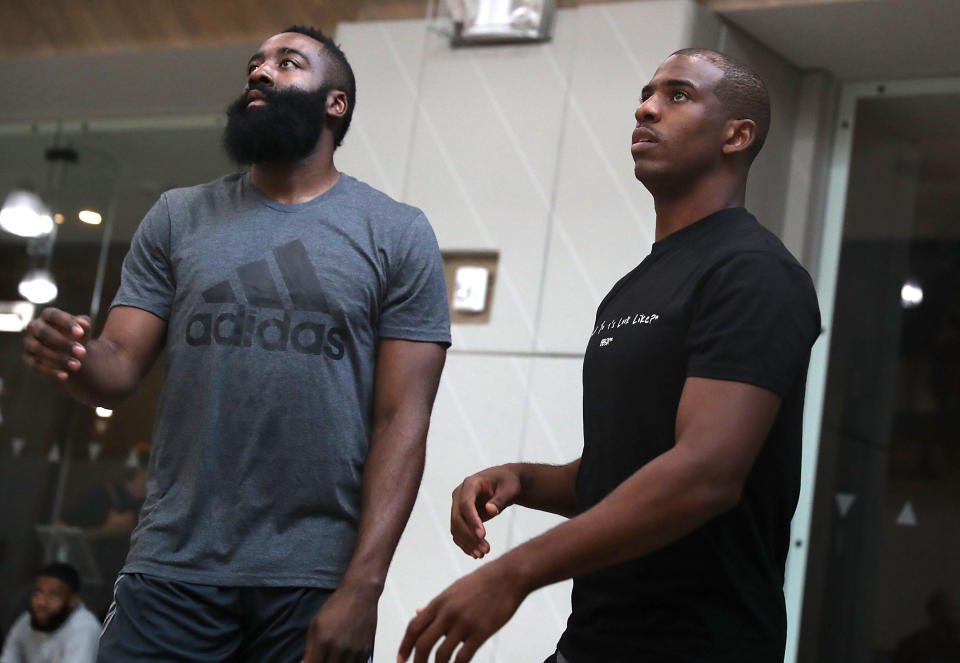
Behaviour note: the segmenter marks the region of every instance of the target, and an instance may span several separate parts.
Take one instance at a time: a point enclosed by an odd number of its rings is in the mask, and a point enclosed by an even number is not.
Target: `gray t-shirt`
[[[124,570],[206,585],[336,587],[350,559],[359,515],[361,480],[371,432],[373,381],[378,339],[392,338],[449,344],[449,317],[442,263],[434,233],[423,214],[344,174],[330,191],[305,204],[281,204],[256,191],[246,175],[236,174],[199,186],[165,192],[143,220],[124,262],[121,285],[112,305],[142,308],[167,321],[166,382],[155,421],[148,491]]]

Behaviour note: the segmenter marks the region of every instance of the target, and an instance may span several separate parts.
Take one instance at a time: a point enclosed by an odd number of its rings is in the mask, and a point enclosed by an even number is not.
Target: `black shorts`
[[[306,633],[311,619],[334,590],[313,588],[267,587],[222,587],[173,581],[142,574],[123,574],[117,580],[114,590],[114,601],[105,618],[97,663],[131,663],[140,661],[210,663],[299,663],[304,653]]]

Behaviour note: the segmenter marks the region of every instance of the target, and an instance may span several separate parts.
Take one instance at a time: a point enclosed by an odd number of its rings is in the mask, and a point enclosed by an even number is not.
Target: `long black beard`
[[[316,147],[326,120],[326,104],[329,87],[324,86],[315,91],[306,91],[295,88],[280,90],[253,84],[250,89],[260,91],[266,99],[266,105],[249,107],[246,92],[227,108],[227,124],[223,136],[224,147],[230,159],[241,165],[294,163],[309,155]]]
[[[69,604],[65,604],[60,610],[52,615],[45,622],[39,622],[31,610],[30,613],[30,625],[33,630],[46,633],[50,633],[58,630],[69,617],[74,609]]]

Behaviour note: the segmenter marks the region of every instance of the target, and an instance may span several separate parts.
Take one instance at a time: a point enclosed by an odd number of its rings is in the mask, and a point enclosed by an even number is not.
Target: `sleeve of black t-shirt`
[[[820,317],[814,289],[808,274],[799,264],[771,252],[751,251],[738,254],[711,271],[701,284],[687,338],[688,361],[687,376],[743,382],[764,388],[785,397],[806,367],[810,349],[820,330]]]

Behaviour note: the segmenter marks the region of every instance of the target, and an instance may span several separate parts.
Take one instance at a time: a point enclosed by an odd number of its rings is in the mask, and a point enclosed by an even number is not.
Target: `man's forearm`
[[[379,595],[383,588],[390,563],[415,501],[424,466],[427,420],[399,416],[379,429],[375,429],[363,475],[361,513],[355,550],[343,580],[343,585],[372,589]]]
[[[702,461],[674,448],[640,469],[595,506],[505,554],[493,563],[528,591],[638,557],[666,546],[688,534],[715,516],[732,507],[736,500],[726,483],[711,481],[711,471]]]
[[[525,507],[557,514],[567,517],[573,516],[576,511],[576,480],[580,464],[580,458],[570,463],[560,466],[529,463],[515,463],[508,466],[517,472],[521,486],[521,492],[516,503]]]
[[[133,394],[141,376],[137,367],[127,361],[115,345],[106,340],[94,339],[87,343],[85,354],[80,358],[81,364],[80,370],[70,374],[68,379],[63,384],[65,391],[73,398],[90,406],[116,406]]]

